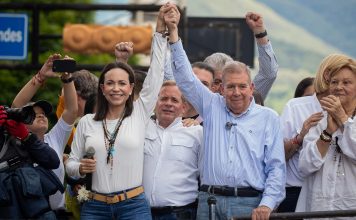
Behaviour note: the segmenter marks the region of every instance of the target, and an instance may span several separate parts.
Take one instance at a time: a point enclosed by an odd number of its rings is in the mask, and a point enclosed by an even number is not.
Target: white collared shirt
[[[199,174],[198,170],[199,156],[201,151],[203,136],[203,130],[201,126],[184,127],[181,118],[176,118],[172,124],[166,128],[162,128],[158,123],[151,120],[148,125],[145,141],[144,152],[144,168],[143,183],[146,195],[150,203],[150,207],[175,206],[183,206],[195,201],[198,194],[198,180]]]
[[[310,117],[313,114],[317,112],[321,112],[322,110],[321,106],[315,94],[312,96],[306,96],[292,99],[288,101],[280,117],[283,130],[283,136],[285,140],[291,139],[301,132],[303,125],[304,121]],[[301,186],[303,179],[299,171],[298,164],[300,152],[301,149],[297,149],[299,150],[286,162],[286,178],[286,187],[293,186]]]

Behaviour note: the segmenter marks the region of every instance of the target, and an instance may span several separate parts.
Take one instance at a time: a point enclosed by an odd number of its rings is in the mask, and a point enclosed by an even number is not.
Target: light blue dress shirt
[[[238,187],[251,187],[263,191],[263,195],[260,205],[264,205],[273,209],[285,198],[285,186],[286,176],[285,159],[282,133],[278,116],[276,112],[268,108],[255,104],[253,97],[250,105],[246,111],[240,115],[234,115],[227,107],[224,97],[207,89],[196,77],[193,72],[190,64],[182,45],[181,40],[171,45],[173,74],[180,89],[188,100],[195,108],[204,119],[204,142],[205,148],[200,166],[201,183],[207,185],[214,185]],[[226,128],[227,121],[233,124],[230,129]]]

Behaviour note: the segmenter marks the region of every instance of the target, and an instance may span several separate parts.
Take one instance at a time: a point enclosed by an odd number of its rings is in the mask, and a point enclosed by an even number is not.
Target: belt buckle
[[[207,192],[211,194],[214,194],[214,186],[210,185],[208,185],[208,188]]]
[[[114,204],[115,202],[115,197],[118,195],[113,195],[115,196],[106,196],[106,203],[109,204]],[[120,203],[120,199],[119,197],[119,201]]]

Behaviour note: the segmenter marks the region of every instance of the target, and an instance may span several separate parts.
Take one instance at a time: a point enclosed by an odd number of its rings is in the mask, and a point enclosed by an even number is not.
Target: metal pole
[[[325,211],[304,212],[279,213],[273,213],[271,214],[269,219],[272,220],[280,219],[287,220],[299,219],[320,218],[324,218],[345,217],[349,217],[356,216],[356,211],[355,209],[353,210],[345,210]],[[233,220],[250,220],[252,216],[248,216],[243,216],[230,218]]]
[[[209,208],[209,220],[216,220],[216,211],[215,213],[216,209],[215,211],[216,207],[216,203],[217,201],[215,197],[213,196],[209,196],[207,200],[207,201]]]
[[[35,66],[39,64],[39,15],[40,11],[39,11],[37,6],[36,3],[33,7],[32,14],[32,22],[31,47],[32,55],[31,59],[31,63],[34,67]]]

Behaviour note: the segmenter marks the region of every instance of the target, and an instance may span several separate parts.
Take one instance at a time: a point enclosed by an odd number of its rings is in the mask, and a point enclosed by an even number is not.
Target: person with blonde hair
[[[356,180],[356,120],[355,116],[356,112],[356,62],[352,59],[341,59],[325,68],[328,75],[325,88],[328,88],[328,95],[319,100],[323,111],[323,118],[312,128],[304,138],[303,147],[300,153],[299,160],[299,169],[301,174],[305,177],[296,210],[302,212],[307,211],[345,210],[352,209],[356,209],[356,190],[355,186]]]
[[[281,115],[281,121],[284,133],[284,146],[285,150],[287,171],[286,188],[286,198],[280,205],[278,209],[279,212],[294,212],[300,192],[303,180],[303,177],[300,172],[298,167],[300,151],[302,150],[304,136],[308,133],[309,129],[314,126],[323,118],[322,107],[320,103],[321,99],[329,94],[329,88],[330,72],[334,69],[338,68],[341,65],[348,65],[353,59],[343,54],[330,54],[322,60],[316,73],[314,83],[315,93],[311,96],[306,96],[292,99],[288,101]]]

